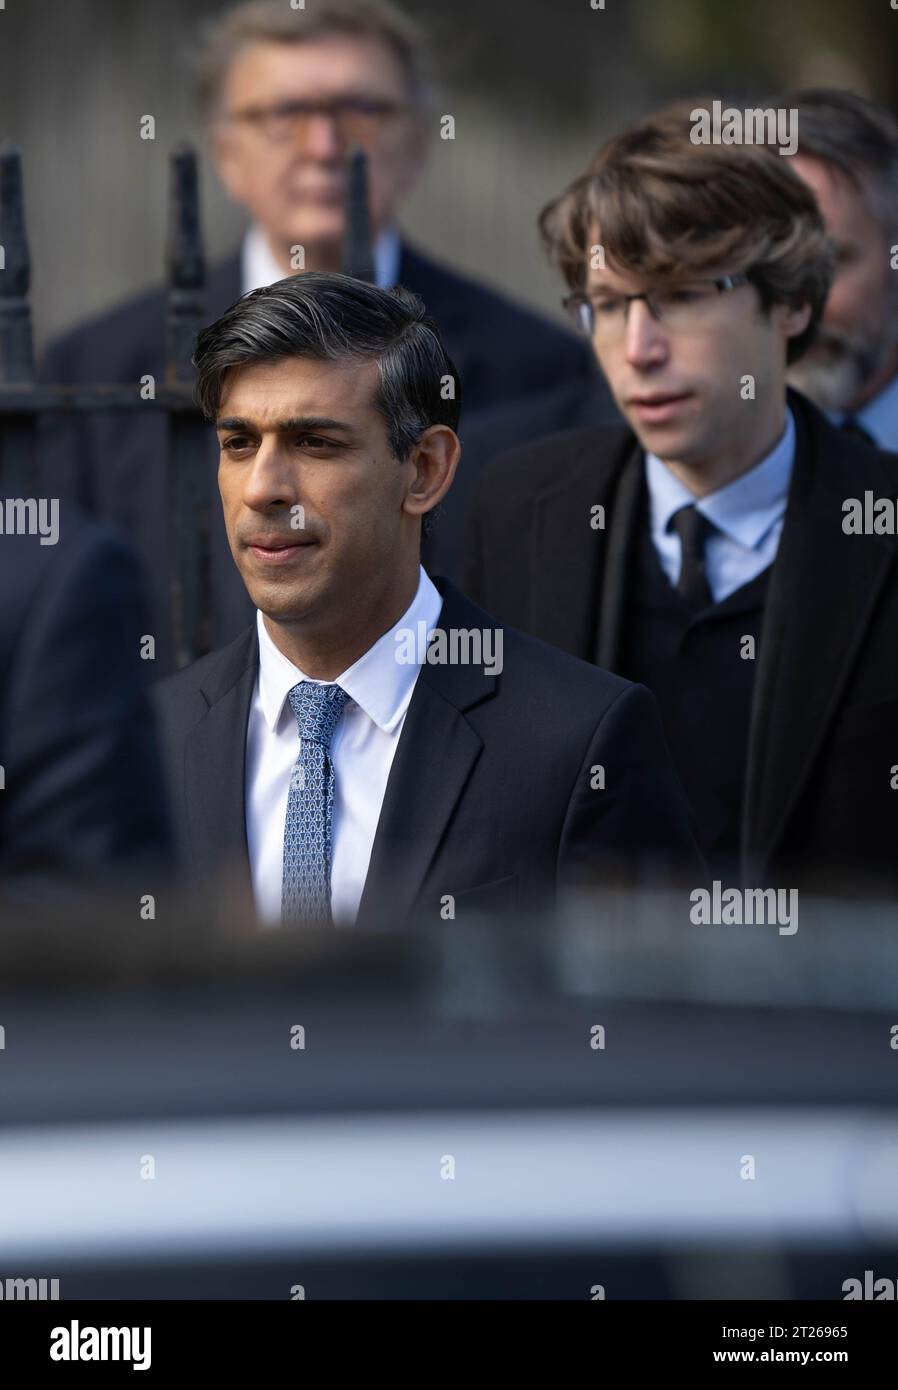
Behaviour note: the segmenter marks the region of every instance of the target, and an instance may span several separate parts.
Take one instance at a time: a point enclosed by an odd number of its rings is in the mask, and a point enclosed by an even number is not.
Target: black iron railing
[[[171,153],[167,249],[168,305],[164,378],[147,395],[138,382],[113,384],[44,384],[36,380],[29,295],[31,270],[25,220],[22,162],[18,149],[6,145],[0,152],[0,484],[7,495],[33,496],[37,478],[36,451],[38,417],[46,411],[89,412],[162,410],[168,418],[168,477],[169,523],[174,544],[170,589],[173,648],[177,665],[184,666],[209,649],[212,608],[210,545],[212,518],[208,491],[203,485],[203,462],[208,428],[193,400],[194,369],[192,363],[196,335],[204,321],[206,276],[201,228],[197,156],[186,143]],[[366,155],[359,150],[350,154],[344,272],[361,279],[374,280],[368,208]]]

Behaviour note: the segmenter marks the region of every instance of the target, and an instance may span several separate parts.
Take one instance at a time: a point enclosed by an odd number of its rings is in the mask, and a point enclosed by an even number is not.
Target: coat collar
[[[586,661],[596,660],[601,601],[602,649],[614,645],[617,622],[614,605],[623,577],[623,568],[635,492],[639,484],[641,451],[630,429],[618,426],[592,427],[560,435],[544,447],[557,446],[556,466],[536,494],[529,512],[531,572],[528,577],[532,634]],[[613,665],[607,649],[602,664]],[[610,589],[604,581],[613,575]]]
[[[208,709],[187,736],[185,751],[185,786],[188,828],[195,867],[201,876],[217,873],[229,856],[245,870],[245,880],[250,881],[245,824],[245,757],[247,720],[258,668],[258,647],[254,625],[250,627],[226,648],[204,659],[199,691]]]
[[[795,463],[782,536],[770,578],[752,709],[743,819],[743,859],[748,877],[764,878],[777,844],[805,789],[860,652],[881,591],[898,554],[893,538],[844,534],[842,502],[871,485],[881,496],[894,494],[894,484],[881,457],[864,444],[845,437],[803,396],[788,392],[797,430]]]

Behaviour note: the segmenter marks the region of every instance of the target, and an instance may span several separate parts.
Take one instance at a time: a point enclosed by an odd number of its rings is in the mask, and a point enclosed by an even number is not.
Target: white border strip
[[[898,1123],[864,1111],[680,1110],[478,1113],[243,1119],[38,1128],[0,1133],[0,1277],[23,1268],[51,1268],[52,1259],[134,1259],[233,1253],[357,1253],[596,1244],[633,1246],[666,1242],[890,1239],[898,1236]],[[755,1160],[755,1180],[740,1177],[747,1154]],[[155,1178],[141,1178],[148,1156],[155,1162]]]

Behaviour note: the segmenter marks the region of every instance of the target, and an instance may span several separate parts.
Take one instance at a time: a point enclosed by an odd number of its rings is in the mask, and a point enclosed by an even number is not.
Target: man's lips
[[[331,203],[337,201],[345,201],[346,193],[345,184],[322,185],[292,189],[290,193],[292,200],[300,203],[309,202],[320,202]]]
[[[257,559],[267,564],[280,564],[287,563],[302,551],[318,544],[314,538],[298,540],[286,539],[282,537],[260,537],[247,539],[244,543]]]
[[[656,405],[666,403],[671,401],[685,399],[689,392],[656,392],[631,396],[629,400],[631,405]]]
[[[685,402],[691,398],[691,392],[654,392],[629,397],[629,405],[640,417],[649,422],[661,423],[677,414]]]
[[[243,543],[252,548],[272,550],[290,548],[317,543],[314,538],[287,538],[279,536],[265,537],[249,537]]]

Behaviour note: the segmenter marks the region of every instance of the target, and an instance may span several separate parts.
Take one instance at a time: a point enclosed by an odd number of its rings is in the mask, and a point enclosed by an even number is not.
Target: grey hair
[[[394,53],[404,73],[410,104],[424,113],[432,105],[434,93],[431,52],[419,25],[389,0],[315,0],[314,8],[294,10],[286,5],[285,0],[248,0],[207,21],[200,31],[199,41],[192,56],[196,103],[203,120],[210,121],[220,113],[221,96],[227,74],[239,52],[251,42],[299,43],[337,34],[379,39]]]
[[[818,159],[835,168],[865,197],[869,209],[890,237],[898,216],[898,123],[887,109],[850,91],[832,88],[808,88],[785,93],[773,99],[774,106],[798,110],[798,154]]]

